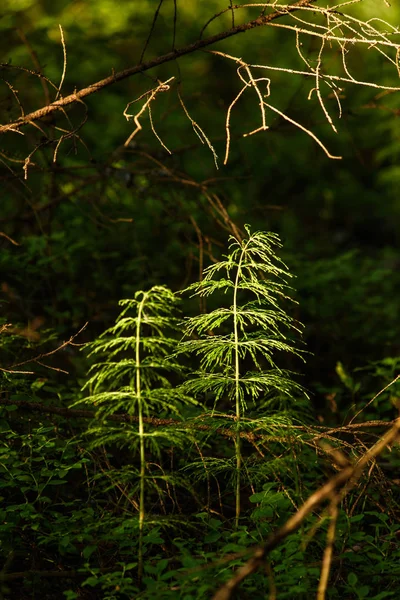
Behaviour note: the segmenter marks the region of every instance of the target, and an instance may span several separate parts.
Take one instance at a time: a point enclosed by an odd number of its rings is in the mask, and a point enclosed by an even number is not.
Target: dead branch
[[[88,86],[65,97],[57,100],[50,104],[19,118],[12,122],[4,125],[0,125],[0,133],[4,133],[10,131],[20,133],[19,129],[49,115],[67,106],[83,100],[86,97],[116,83],[132,76],[149,70],[162,64],[173,61],[182,56],[189,54],[223,40],[258,27],[266,25],[279,18],[304,7],[308,6],[317,0],[301,0],[291,5],[287,6],[285,13],[281,10],[262,16],[205,39],[201,39],[195,42],[178,49],[176,49],[166,54],[111,75],[110,76]],[[5,67],[5,65],[0,65],[0,67]]]
[[[138,417],[126,414],[114,414],[104,415],[96,414],[95,410],[76,409],[61,407],[48,406],[35,402],[11,400],[0,397],[0,406],[14,405],[32,411],[63,416],[67,418],[102,419],[109,421],[131,423],[138,423]],[[331,430],[327,427],[321,426],[305,426],[280,424],[277,429],[281,430],[288,429],[306,433],[312,435],[311,441],[321,447],[320,439],[329,436],[333,433],[350,433],[354,431],[360,432],[364,429],[379,427],[384,428],[392,427],[396,421],[368,421],[368,422],[353,424],[349,426],[345,425]],[[231,439],[237,435],[236,431],[223,427],[215,427],[199,422],[205,415],[189,421],[181,421],[171,418],[143,417],[144,422],[155,427],[177,426],[200,431],[211,432]],[[277,441],[284,441],[283,436],[242,431],[240,436],[252,443],[268,437]],[[338,450],[323,446],[321,450],[332,456],[333,461],[340,466]],[[20,373],[27,373],[25,370]]]
[[[21,245],[5,233],[1,231],[0,232],[0,237],[4,237],[6,239],[12,244],[16,246],[17,246]]]
[[[233,577],[220,588],[213,596],[213,600],[230,600],[234,592],[243,580],[265,564],[267,555],[288,536],[297,530],[308,515],[326,500],[332,501],[337,493],[341,500],[354,488],[367,464],[378,456],[386,447],[395,442],[400,433],[400,418],[398,418],[388,432],[381,437],[379,441],[363,454],[355,464],[343,469],[309,497],[296,513],[279,529],[272,535],[263,546],[255,548],[251,557],[242,567],[237,570]]]
[[[34,357],[18,363],[15,363],[7,368],[0,367],[0,371],[5,372],[11,374],[19,373],[26,374],[34,374],[34,371],[14,370],[18,367],[21,367],[27,364],[36,363],[47,368],[58,372],[62,372],[68,374],[68,372],[62,369],[50,366],[42,363],[42,359],[50,356],[58,352],[64,348],[68,346],[80,346],[81,344],[75,343],[75,339],[86,327],[88,323],[86,323],[78,332],[74,334],[66,341],[56,348],[46,353],[41,353]],[[3,329],[0,332],[2,334]]]

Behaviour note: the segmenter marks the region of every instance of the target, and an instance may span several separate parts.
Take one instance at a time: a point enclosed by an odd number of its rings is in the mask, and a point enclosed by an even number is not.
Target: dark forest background
[[[364,43],[346,45],[349,69],[355,78],[381,88],[339,83],[340,117],[337,100],[326,85],[321,93],[338,132],[332,130],[315,91],[315,79],[282,71],[257,70],[257,77],[270,77],[268,102],[318,137],[335,159],[331,159],[310,135],[272,110],[266,110],[268,130],[244,137],[260,125],[259,97],[248,89],[231,110],[230,157],[224,166],[227,110],[242,87],[235,62],[210,51],[219,51],[251,64],[304,70],[293,30],[262,25],[128,77],[15,130],[0,132],[1,429],[0,598],[209,598],[247,557],[239,554],[266,539],[313,492],[339,468],[317,447],[318,432],[338,430],[326,439],[352,460],[374,443],[400,413],[399,382],[372,399],[399,374],[400,188],[399,49],[384,46],[381,53]],[[275,360],[303,386],[310,400],[300,401],[290,423],[307,428],[305,439],[269,432],[270,468],[243,489],[244,513],[239,530],[232,525],[233,503],[229,478],[218,473],[205,483],[195,470],[187,475],[184,462],[195,459],[197,440],[175,450],[176,473],[189,478],[185,487],[148,492],[148,513],[172,518],[168,526],[149,522],[143,575],[137,574],[137,492],[134,481],[105,475],[137,464],[137,449],[121,450],[117,443],[91,448],[88,418],[77,413],[92,360],[80,349],[112,326],[119,312],[118,301],[160,284],[178,292],[202,277],[202,270],[228,252],[228,236],[244,237],[246,223],[254,230],[277,232],[283,245],[279,255],[295,278],[290,281],[296,303],[284,309],[305,326],[299,345],[307,351],[305,363],[283,352]],[[104,78],[274,11],[268,4],[231,11],[221,2],[131,0],[115,3],[108,0],[3,0],[0,12],[0,122],[4,126]],[[329,585],[324,593],[328,598],[397,598],[399,591],[399,451],[395,446],[371,464],[367,475],[341,505]],[[273,565],[249,578],[237,598],[311,598],[317,594],[330,512],[314,515],[270,557]],[[397,45],[400,11],[396,3],[361,1],[336,11],[375,25]],[[136,125],[122,114],[130,101],[143,97],[127,111],[137,113],[153,89],[171,78],[169,90],[159,91],[140,119],[142,129],[125,145]],[[341,46],[327,41],[321,66],[326,72],[343,75]],[[305,10],[296,12],[301,22],[286,14],[273,22],[302,26],[326,22],[325,16]],[[301,34],[302,52],[316,69],[321,39]],[[190,317],[208,307],[185,294],[180,309]],[[230,457],[226,436],[217,444],[205,442],[210,455]],[[163,449],[161,459],[148,454],[148,462],[159,460],[166,470],[172,451]],[[231,562],[218,563],[218,559],[235,553]],[[370,428],[360,424],[372,421],[381,425]],[[354,418],[360,429],[346,428]],[[167,411],[149,416],[171,418]]]

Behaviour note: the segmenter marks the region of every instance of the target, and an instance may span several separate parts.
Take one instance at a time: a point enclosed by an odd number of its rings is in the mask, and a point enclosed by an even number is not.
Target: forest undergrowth
[[[0,308],[0,600],[108,600],[159,599],[377,600],[400,597],[399,305],[400,273],[399,64],[400,52],[399,7],[384,0],[305,0],[238,4],[196,0],[114,3],[104,0],[82,2],[3,0],[0,18]]]
[[[366,403],[358,394],[360,387],[339,363],[337,371],[344,386],[353,392],[353,402],[346,424],[336,427],[316,425],[312,405],[298,375],[279,365],[287,356],[301,364],[308,356],[301,342],[302,325],[293,318],[289,270],[277,254],[281,244],[276,234],[249,231],[246,238],[230,238],[229,254],[203,270],[202,279],[178,294],[158,285],[120,302],[121,311],[114,325],[84,347],[89,376],[81,391],[66,387],[58,393],[63,407],[52,398],[53,390],[47,379],[16,367],[1,372],[11,391],[1,397],[2,551],[6,559],[1,573],[2,597],[76,598],[230,598],[240,584],[239,598],[311,598],[395,598],[399,589],[399,536],[396,468],[399,464],[398,421],[362,421],[375,403],[396,405],[396,360],[381,361],[370,368],[388,379],[384,389]],[[19,336],[5,324],[2,333],[3,352],[11,354]],[[187,299],[186,306],[201,312],[186,318],[180,313],[181,297]],[[41,366],[50,353],[36,357],[33,362]],[[74,335],[63,347],[80,346]]]

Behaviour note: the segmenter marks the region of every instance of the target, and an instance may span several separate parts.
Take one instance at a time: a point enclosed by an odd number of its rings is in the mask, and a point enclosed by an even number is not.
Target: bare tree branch
[[[97,415],[94,410],[68,408],[64,407],[46,406],[36,402],[13,400],[0,397],[0,406],[14,405],[31,411],[57,415],[72,418],[94,419],[99,418],[115,422],[138,423],[138,417],[127,414],[121,414]],[[392,427],[396,421],[381,421],[377,420],[354,424],[350,426],[346,425],[332,429],[322,426],[308,426],[280,424],[276,429],[280,431],[288,429],[306,433],[315,436],[310,440],[322,447],[321,440],[325,437],[331,439],[332,433],[350,433],[361,434],[363,430],[377,427],[384,428]],[[215,434],[230,438],[236,437],[236,432],[223,426],[215,428],[201,422],[205,415],[202,415],[196,419],[181,421],[171,418],[143,417],[144,422],[157,427],[178,426],[199,431],[210,431]],[[270,437],[278,441],[283,441],[283,436],[271,434],[267,436],[266,434],[241,431],[240,436],[244,439],[253,442]],[[335,453],[335,449],[328,449],[326,453],[332,455],[336,464],[340,464]],[[20,373],[28,374],[32,372],[20,371]]]
[[[120,81],[139,73],[147,71],[162,64],[172,61],[184,55],[189,54],[223,40],[233,36],[267,24],[289,13],[309,5],[317,0],[301,0],[288,6],[284,12],[281,10],[266,15],[262,15],[255,19],[237,26],[205,39],[201,39],[193,43],[172,51],[166,54],[119,72],[86,87],[37,110],[19,118],[12,122],[4,125],[0,125],[0,133],[4,133],[10,131],[21,133],[20,128],[45,117],[67,106],[83,100],[86,97]],[[1,68],[6,65],[0,65]]]
[[[86,323],[78,332],[72,335],[69,339],[53,350],[46,353],[42,353],[34,357],[12,365],[7,368],[0,367],[0,371],[12,374],[18,373],[27,374],[34,374],[34,371],[16,370],[15,371],[16,367],[20,367],[32,363],[36,363],[49,369],[68,374],[68,372],[62,369],[41,363],[42,359],[50,356],[58,352],[64,348],[68,346],[77,346],[82,345],[75,343],[75,339],[86,327],[88,323]],[[1,334],[6,328],[3,327],[0,331]],[[9,328],[10,324],[5,327]]]

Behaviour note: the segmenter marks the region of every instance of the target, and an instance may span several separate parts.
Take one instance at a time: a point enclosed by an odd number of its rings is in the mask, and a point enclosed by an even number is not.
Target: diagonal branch
[[[40,365],[55,371],[62,372],[68,374],[68,372],[62,369],[41,363],[42,359],[50,356],[58,352],[64,348],[68,346],[78,346],[83,344],[78,344],[74,342],[75,338],[85,329],[88,323],[84,324],[79,331],[71,336],[68,340],[64,342],[56,348],[50,351],[45,353],[41,353],[35,357],[13,364],[7,368],[0,367],[0,371],[11,374],[19,373],[22,374],[34,374],[34,371],[15,370],[16,367],[21,367],[28,364],[32,363],[36,363]],[[0,329],[0,333],[6,330],[10,325],[5,325]]]
[[[241,582],[260,567],[264,565],[267,555],[287,537],[298,529],[306,517],[324,501],[333,499],[336,493],[340,493],[340,500],[355,486],[363,471],[369,462],[374,459],[387,447],[398,439],[400,432],[400,417],[394,423],[393,427],[374,444],[368,451],[364,453],[354,465],[343,468],[339,473],[330,479],[326,483],[310,496],[294,515],[280,528],[273,534],[269,538],[263,546],[255,548],[251,557],[213,596],[213,600],[230,600]]]
[[[320,445],[321,439],[328,438],[334,434],[347,433],[364,433],[364,429],[377,428],[391,428],[396,422],[376,420],[341,426],[333,429],[326,426],[288,425],[280,424],[277,429],[282,430],[288,429],[306,433],[313,435],[312,441]],[[39,403],[26,400],[3,399],[0,394],[0,407],[12,405],[35,412],[51,414],[72,418],[95,419],[99,417],[94,410],[52,406],[47,406]],[[144,423],[157,427],[177,426],[200,431],[211,432],[231,439],[236,435],[235,431],[224,426],[214,428],[202,422],[200,418],[184,421],[172,418],[143,417]],[[100,416],[100,418],[109,421],[129,423],[138,423],[138,416],[122,413],[115,413]],[[263,439],[265,435],[251,431],[241,431],[239,436],[251,442]],[[24,374],[31,374],[26,371],[17,371]],[[279,436],[273,435],[274,439],[278,440]]]
[[[144,72],[160,65],[174,60],[180,57],[194,52],[240,33],[243,33],[257,27],[266,25],[275,20],[301,8],[308,6],[317,0],[299,0],[299,1],[287,7],[284,12],[280,10],[266,15],[262,15],[255,19],[237,26],[205,39],[201,39],[195,42],[143,63],[116,73],[89,86],[73,93],[50,104],[19,118],[12,122],[4,125],[0,125],[0,133],[4,133],[8,131],[19,132],[20,128],[28,124],[43,118],[50,114],[76,102],[82,101],[82,99],[107,87],[125,79],[138,73]]]

